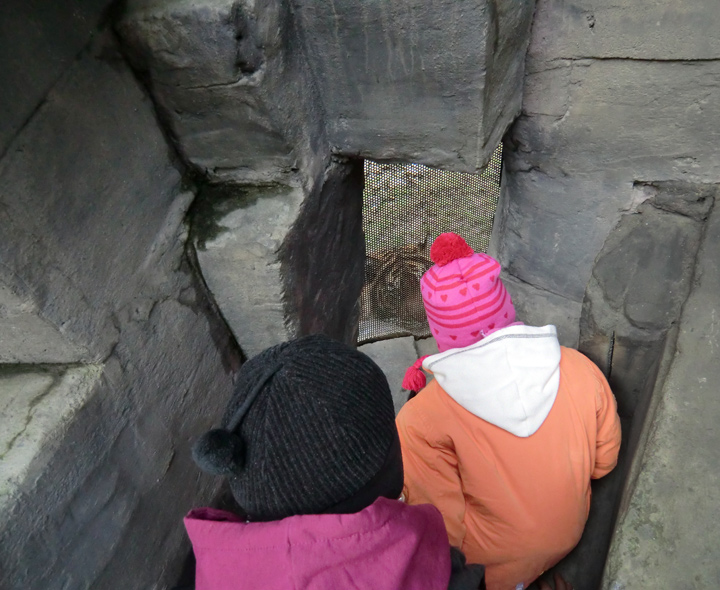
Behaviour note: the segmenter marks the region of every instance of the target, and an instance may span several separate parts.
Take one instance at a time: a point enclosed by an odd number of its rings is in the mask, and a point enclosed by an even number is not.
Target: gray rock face
[[[357,349],[366,354],[376,362],[386,375],[393,398],[396,415],[407,400],[409,392],[401,388],[406,369],[418,359],[418,354],[413,337],[402,337],[365,344]]]
[[[533,1],[511,2],[442,1],[431,5],[414,0],[391,3],[312,2],[267,0],[250,4],[218,0],[191,2],[178,0],[152,1],[132,0],[118,28],[136,65],[147,73],[156,98],[185,158],[213,178],[253,181],[286,172],[297,165],[313,179],[323,167],[313,162],[326,153],[418,162],[460,171],[478,171],[485,165],[519,108],[525,50],[534,6]]]
[[[541,0],[535,23],[537,30],[533,43],[537,52],[552,58],[586,57],[629,58],[640,60],[688,60],[717,59],[720,54],[720,41],[714,33],[714,24],[709,17],[716,6],[712,2],[679,3],[668,0],[658,0],[651,4],[623,3],[612,0],[579,0],[569,3],[558,0]]]
[[[287,24],[287,16],[278,2],[266,1],[250,4],[221,0],[148,2],[137,0],[128,3],[126,17],[117,25],[133,63],[148,77],[156,101],[176,140],[176,144],[187,161],[211,178],[266,182],[286,173],[295,165],[294,142],[302,143],[306,125],[315,128],[312,122],[321,120],[320,112],[310,103],[304,104],[305,95],[312,95],[312,86],[306,83],[302,58]]]
[[[244,353],[250,357],[269,347],[287,339],[289,335],[286,325],[279,260],[277,253],[288,230],[297,217],[304,195],[302,188],[278,185],[251,187],[208,186],[202,189],[192,216],[193,241],[202,274],[217,303]]]
[[[209,312],[204,293],[190,271],[184,252],[187,231],[183,218],[194,196],[184,191],[150,103],[107,35],[102,35],[64,72],[0,159],[1,302],[4,306],[0,329],[19,321],[26,330],[25,340],[13,336],[1,361],[70,363],[47,369],[28,365],[0,370],[3,430],[2,500],[0,510],[0,587],[12,589],[152,587],[171,584],[188,544],[181,526],[182,515],[196,503],[207,503],[217,491],[218,482],[199,477],[189,455],[191,441],[218,418],[233,384],[223,365],[230,370],[240,361],[223,338],[223,325]]]
[[[666,370],[674,343],[673,331],[692,282],[695,256],[716,183],[720,181],[717,153],[720,86],[720,45],[711,30],[717,7],[712,1],[684,5],[663,0],[650,3],[539,0],[527,59],[522,114],[505,138],[504,191],[494,233],[494,247],[507,272],[521,288],[519,305],[536,318],[554,318],[560,309],[582,309],[581,318],[570,315],[561,332],[572,332],[583,350],[609,375],[623,418],[625,453],[643,449],[642,423],[654,403],[656,377]],[[597,588],[626,465],[621,464],[617,473],[594,488],[593,502],[602,504],[590,520],[579,548],[557,567],[588,588]],[[673,585],[651,575],[643,580],[638,572],[635,578],[613,578],[607,589]],[[627,544],[627,570],[645,571]],[[668,562],[680,563],[668,546]],[[646,501],[653,503],[648,487]]]
[[[57,326],[38,315],[38,311],[29,292],[22,298],[11,288],[0,283],[0,363],[26,364],[35,363],[69,363],[81,360],[88,360],[92,357],[86,349],[73,343],[63,336]]]
[[[47,92],[58,80],[85,46],[111,2],[107,0],[79,0],[73,3],[72,11],[66,6],[44,0],[4,0],[0,6],[0,77],[5,89],[0,95],[0,155],[4,154],[9,144],[44,98]]]
[[[527,60],[522,113],[505,141],[506,205],[499,222],[504,230],[497,235],[497,252],[509,272],[524,282],[580,303],[595,259],[610,232],[625,212],[637,210],[637,183],[672,181],[702,184],[720,181],[717,155],[717,126],[720,85],[716,82],[720,60],[720,47],[709,30],[716,7],[711,2],[686,6],[664,1],[646,6],[604,1],[569,3],[545,0],[538,3]],[[693,35],[681,34],[692,29]]]
[[[658,402],[645,427],[648,439],[644,454],[635,457],[636,484],[629,487],[611,548],[602,588],[609,590],[620,588],[629,590],[659,586],[668,587],[692,586],[699,588],[712,588],[718,581],[718,530],[715,524],[720,516],[720,482],[717,469],[720,446],[717,425],[720,415],[717,399],[720,376],[717,360],[718,336],[718,293],[720,289],[720,276],[717,263],[717,252],[720,245],[720,217],[715,210],[710,217],[698,260],[697,279],[683,310],[674,360],[661,390],[657,392]]]
[[[617,399],[620,415],[633,420],[633,428],[642,423],[648,404],[647,396],[652,394],[654,382],[669,330],[678,320],[681,309],[690,291],[696,258],[703,230],[703,219],[699,214],[713,204],[716,186],[685,186],[684,193],[679,182],[667,186],[661,183],[652,188],[656,194],[641,205],[637,213],[624,216],[608,238],[597,260],[585,296],[580,327],[580,350],[589,356],[608,376]],[[698,212],[697,219],[659,208]]]
[[[117,341],[117,314],[130,314],[144,303],[136,299],[140,284],[166,280],[134,274],[134,270],[160,262],[153,253],[163,246],[161,231],[168,218],[181,219],[193,195],[187,194],[178,199],[179,172],[168,161],[166,145],[153,117],[150,105],[116,55],[109,64],[100,58],[104,48],[99,48],[66,74],[46,104],[34,116],[0,162],[0,184],[3,188],[3,268],[5,284],[34,303],[41,315],[77,347],[88,350],[93,360],[105,359]],[[137,186],[158,187],[151,198],[131,200],[128,196],[130,177]],[[113,129],[112,141],[100,130]],[[37,173],[40,161],[46,172]]]
[[[550,59],[530,53],[523,114],[515,128],[522,164],[515,166],[525,169],[536,167],[557,177],[561,175],[582,176],[603,171],[635,180],[684,180],[690,182],[712,182],[720,179],[720,165],[715,157],[715,148],[720,134],[713,122],[720,116],[720,107],[715,99],[718,86],[708,82],[720,76],[720,60],[680,62],[670,61],[640,61],[620,59]],[[643,121],[642,132],[638,129],[638,121]]]
[[[518,113],[525,44],[532,16],[533,2],[489,2],[443,0],[432,4],[418,0],[403,0],[394,3],[372,2],[361,3],[343,2],[324,3],[297,1],[295,9],[310,64],[325,108],[328,140],[334,153],[417,162],[448,169],[475,172],[482,168],[501,139],[507,124]]]
[[[562,345],[576,348],[578,343],[578,325],[583,305],[520,281],[506,273],[502,279],[512,298],[518,320],[528,325],[539,326],[551,324],[556,326],[558,333],[558,339]]]
[[[486,163],[519,108],[525,50],[534,2],[442,2],[432,5],[414,0],[397,3],[317,3],[270,0],[246,4],[221,0],[131,0],[117,26],[127,54],[146,79],[183,158],[219,187],[222,183],[241,191],[269,185],[292,186],[295,198],[303,191],[306,199],[291,230],[286,198],[269,199],[225,217],[223,233],[198,246],[198,262],[225,315],[247,354],[253,354],[291,334],[321,331],[351,343],[356,339],[357,298],[361,287],[364,250],[361,221],[362,163],[356,156],[423,162],[456,170],[479,171]],[[272,248],[264,244],[270,235],[284,244],[279,252],[281,284]],[[277,306],[282,292],[284,308]]]

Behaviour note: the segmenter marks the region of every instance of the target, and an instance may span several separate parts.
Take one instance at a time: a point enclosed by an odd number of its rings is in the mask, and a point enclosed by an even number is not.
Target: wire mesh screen
[[[421,296],[419,281],[422,275],[432,264],[429,254],[431,244],[440,233],[451,231],[462,235],[475,251],[485,251],[489,243],[500,191],[502,145],[496,149],[488,166],[480,175],[443,171],[416,164],[383,164],[366,160],[363,217],[367,253],[364,286],[361,297],[361,311],[358,343],[405,335],[424,337],[430,335]]]

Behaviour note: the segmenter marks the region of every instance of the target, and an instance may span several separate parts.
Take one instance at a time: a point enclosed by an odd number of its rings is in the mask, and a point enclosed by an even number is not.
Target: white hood
[[[453,399],[473,414],[519,437],[529,437],[542,425],[553,405],[559,386],[559,365],[561,353],[555,326],[534,327],[518,325],[498,330],[479,342],[464,348],[452,349],[425,359],[422,367],[433,373],[439,384]]]

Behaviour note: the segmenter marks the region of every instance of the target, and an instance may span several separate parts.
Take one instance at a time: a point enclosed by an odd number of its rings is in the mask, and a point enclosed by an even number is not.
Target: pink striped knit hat
[[[424,274],[421,280],[422,297],[432,334],[436,341],[440,352],[450,349],[468,346],[480,340],[492,332],[515,322],[515,310],[510,296],[499,277],[501,269],[500,264],[493,258],[483,253],[475,253],[460,235],[453,233],[442,233],[433,243],[430,254],[435,265]]]
[[[421,292],[431,332],[437,343],[440,353],[452,348],[462,348],[477,342],[491,333],[515,322],[515,310],[509,294],[499,277],[501,269],[500,264],[493,258],[483,253],[475,253],[462,237],[450,232],[439,235],[432,245],[430,255],[435,264],[421,277]],[[420,370],[422,357],[407,371],[403,384],[403,388],[416,391],[423,387],[426,379]]]

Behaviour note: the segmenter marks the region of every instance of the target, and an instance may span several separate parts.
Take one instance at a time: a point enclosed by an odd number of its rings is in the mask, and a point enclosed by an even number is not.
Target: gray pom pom
[[[206,433],[197,440],[192,449],[192,454],[195,461],[202,470],[213,475],[226,476],[237,474],[241,471],[244,465],[244,446],[240,437],[234,433],[221,429],[213,429]]]

